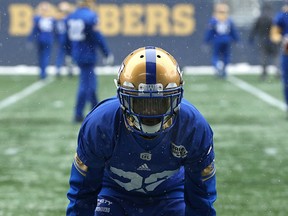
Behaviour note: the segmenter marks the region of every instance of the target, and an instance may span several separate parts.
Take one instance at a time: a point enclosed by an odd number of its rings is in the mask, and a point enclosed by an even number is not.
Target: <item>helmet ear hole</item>
[[[140,58],[144,58],[144,55],[141,55]]]

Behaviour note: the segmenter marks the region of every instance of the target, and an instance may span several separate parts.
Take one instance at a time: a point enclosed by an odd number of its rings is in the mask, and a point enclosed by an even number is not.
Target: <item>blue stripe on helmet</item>
[[[146,84],[156,84],[156,51],[155,47],[150,47],[152,46],[145,48],[146,58]]]

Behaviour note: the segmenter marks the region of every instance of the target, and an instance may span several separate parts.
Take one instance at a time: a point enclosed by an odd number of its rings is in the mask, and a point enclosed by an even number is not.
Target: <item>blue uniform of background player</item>
[[[68,2],[64,1],[61,1],[58,5],[58,15],[56,23],[56,36],[58,44],[58,47],[56,59],[56,75],[59,76],[61,75],[61,67],[66,64],[68,71],[68,75],[71,76],[73,75],[73,66],[71,54],[71,47],[70,42],[67,38],[67,29],[65,19],[66,21],[66,16],[71,13],[74,9],[72,5]]]
[[[235,25],[231,18],[229,18],[229,8],[227,4],[221,3],[216,4],[213,17],[210,19],[209,23],[208,28],[205,34],[205,43],[211,43],[212,49],[212,64],[216,71],[216,75],[221,76],[219,77],[225,78],[227,74],[226,69],[227,64],[230,63],[231,50],[231,46],[233,42],[238,42],[239,38]]]
[[[98,102],[97,95],[96,97],[97,83],[96,76],[94,72],[94,68],[96,64],[97,60],[97,48],[99,48],[107,59],[111,59],[112,54],[110,52],[104,37],[98,29],[97,31],[98,16],[91,8],[93,4],[93,0],[83,0],[78,2],[78,8],[72,13],[68,16],[66,21],[67,25],[67,29],[68,39],[70,40],[72,57],[74,62],[77,64],[80,69],[79,82],[76,105],[75,110],[75,115],[74,120],[77,122],[82,122],[84,115],[84,110],[86,102],[89,101],[93,108]]]
[[[52,15],[52,11],[50,3],[46,2],[41,2],[37,7],[36,12],[37,10],[37,15],[33,18],[34,23],[32,31],[28,39],[30,42],[35,41],[37,45],[38,57],[38,61],[40,69],[40,79],[45,79],[47,75],[46,70],[46,69],[49,64],[49,63],[51,56],[52,49],[54,41],[55,27],[55,19]]]
[[[67,215],[96,215],[139,216],[180,215],[207,215],[212,216],[217,215],[212,203],[216,200],[216,182],[214,160],[213,133],[208,123],[198,110],[186,100],[182,99],[183,93],[183,84],[182,75],[175,59],[164,50],[154,47],[143,47],[131,53],[123,62],[116,81],[118,98],[110,98],[102,102],[87,115],[81,127],[78,138],[78,145],[71,173],[68,195],[70,202],[67,209]]]
[[[281,65],[282,75],[283,86],[284,96],[287,107],[288,107],[288,1],[285,1],[285,3],[282,9],[282,11],[277,14],[274,19],[273,25],[271,31],[271,40],[277,43],[282,43]],[[287,110],[287,119],[288,117],[288,108]]]

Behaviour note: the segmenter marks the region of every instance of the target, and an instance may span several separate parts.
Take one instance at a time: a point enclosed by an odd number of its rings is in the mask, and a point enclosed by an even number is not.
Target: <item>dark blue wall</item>
[[[108,42],[115,56],[115,64],[119,64],[128,53],[137,48],[142,46],[151,45],[162,47],[175,56],[181,66],[191,65],[210,65],[210,53],[204,52],[202,48],[203,42],[203,35],[212,11],[212,0],[178,0],[170,1],[144,0],[132,1],[127,0],[101,1],[97,1],[99,6],[112,5],[116,12],[120,14],[119,18],[113,21],[119,26],[118,32],[111,34],[106,34]],[[28,4],[26,0],[1,0],[0,9],[0,65],[17,65],[21,64],[30,65],[37,65],[37,57],[34,49],[30,49],[26,46],[28,26],[32,25],[31,13],[39,1],[37,0],[30,0]],[[145,12],[138,24],[144,28],[143,34],[139,35],[132,35],[128,32],[123,32],[125,28],[123,20],[128,17],[123,8],[128,5],[136,3]],[[247,44],[247,30],[243,29],[239,29],[240,31],[242,42],[241,46],[234,46],[233,51],[232,62],[248,62],[253,63],[257,61],[253,48],[249,48]],[[163,8],[168,8],[168,17],[165,23],[170,25],[165,27],[164,32],[160,29],[152,34],[148,32],[147,22],[154,23],[158,21],[155,17],[149,21],[148,15],[149,11],[148,6],[155,6],[159,8],[159,4],[162,4]],[[187,8],[193,9],[193,13],[180,14],[174,9],[183,4],[187,4]],[[193,30],[187,33],[187,23],[194,23]],[[51,65],[55,60],[56,45],[54,47]],[[105,23],[105,16],[100,16],[100,21]],[[24,12],[17,12],[17,8],[24,8]],[[109,28],[104,26],[103,32],[109,32]],[[180,32],[176,33],[172,30],[176,26]],[[49,1],[55,5],[60,1]],[[181,32],[181,24],[183,28]],[[180,15],[181,20],[178,19]]]

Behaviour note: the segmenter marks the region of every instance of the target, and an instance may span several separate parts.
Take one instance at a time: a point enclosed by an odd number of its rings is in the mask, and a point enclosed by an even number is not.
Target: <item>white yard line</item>
[[[279,110],[286,111],[287,109],[287,107],[285,103],[275,98],[270,95],[251,85],[244,81],[233,76],[229,76],[227,80],[231,83],[245,91],[255,96],[265,102],[275,107],[281,109]]]
[[[1,110],[17,102],[22,99],[39,90],[47,85],[53,81],[53,78],[48,78],[45,80],[41,80],[37,82],[36,82],[19,92],[15,94],[10,96],[7,98],[0,101],[0,110]]]

